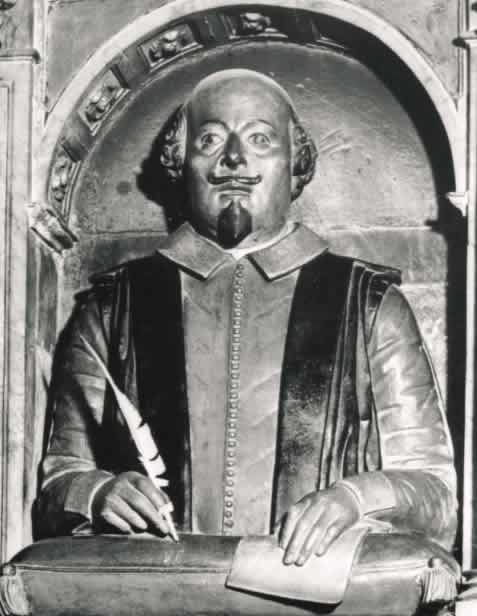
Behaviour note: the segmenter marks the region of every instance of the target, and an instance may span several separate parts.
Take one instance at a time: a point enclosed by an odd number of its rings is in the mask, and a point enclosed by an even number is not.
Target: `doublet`
[[[398,289],[398,271],[331,254],[313,232],[299,226],[278,243],[235,259],[185,225],[166,241],[156,255],[123,265],[93,279],[92,290],[82,295],[63,342],[61,368],[54,383],[56,401],[53,432],[43,466],[44,476],[37,512],[47,533],[57,533],[89,517],[92,493],[115,473],[139,468],[133,443],[112,395],[78,335],[85,336],[107,363],[117,383],[136,405],[151,429],[165,462],[176,519],[183,529],[214,534],[269,533],[291,505],[308,493],[340,482],[356,496],[363,516],[375,516],[402,528],[424,531],[449,548],[455,528],[455,477],[451,442],[430,363],[411,310]]]

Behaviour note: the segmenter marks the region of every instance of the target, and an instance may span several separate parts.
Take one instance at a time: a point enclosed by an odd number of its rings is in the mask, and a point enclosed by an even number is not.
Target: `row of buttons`
[[[232,303],[232,331],[229,370],[229,382],[225,452],[225,479],[223,525],[224,534],[231,534],[234,523],[234,498],[237,437],[237,422],[239,407],[240,367],[240,343],[242,310],[244,265],[239,263],[236,268],[234,276]]]

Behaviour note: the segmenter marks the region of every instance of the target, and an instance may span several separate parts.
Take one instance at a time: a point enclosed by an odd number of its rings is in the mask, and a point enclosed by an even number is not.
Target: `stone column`
[[[466,150],[466,199],[468,230],[467,259],[467,285],[466,392],[463,493],[462,512],[463,519],[462,540],[462,563],[464,570],[477,567],[477,521],[476,494],[477,484],[476,463],[477,459],[476,442],[476,433],[477,423],[475,419],[477,397],[475,373],[476,368],[477,334],[476,311],[477,289],[477,257],[476,248],[477,226],[477,22],[477,16],[474,9],[475,3],[468,1],[467,30],[461,35],[460,40],[467,52],[466,71],[464,76],[465,86],[464,116],[466,141],[463,145]]]
[[[30,0],[0,0],[0,405],[0,558],[3,562],[23,545],[23,490],[24,444],[26,332],[27,272],[27,249],[28,229],[26,204],[30,201],[32,124],[32,100],[34,73],[39,54],[33,50],[33,4]]]

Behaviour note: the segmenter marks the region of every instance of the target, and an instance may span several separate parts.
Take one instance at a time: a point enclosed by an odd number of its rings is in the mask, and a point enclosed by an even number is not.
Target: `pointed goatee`
[[[240,198],[232,197],[228,205],[221,212],[219,216],[217,231],[218,241],[220,245],[227,249],[232,248],[241,242],[252,230],[252,218],[250,213],[240,204]]]

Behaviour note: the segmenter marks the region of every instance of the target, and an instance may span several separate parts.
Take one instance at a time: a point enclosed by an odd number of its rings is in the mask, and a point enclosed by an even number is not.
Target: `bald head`
[[[246,100],[251,96],[261,98],[263,101],[270,102],[274,105],[280,101],[290,109],[294,111],[294,105],[289,95],[276,81],[262,73],[247,69],[228,69],[213,73],[200,81],[193,90],[185,105],[187,107],[194,101],[199,101],[204,97],[209,97],[210,93],[215,93],[215,96],[228,96],[229,92],[237,100]]]

